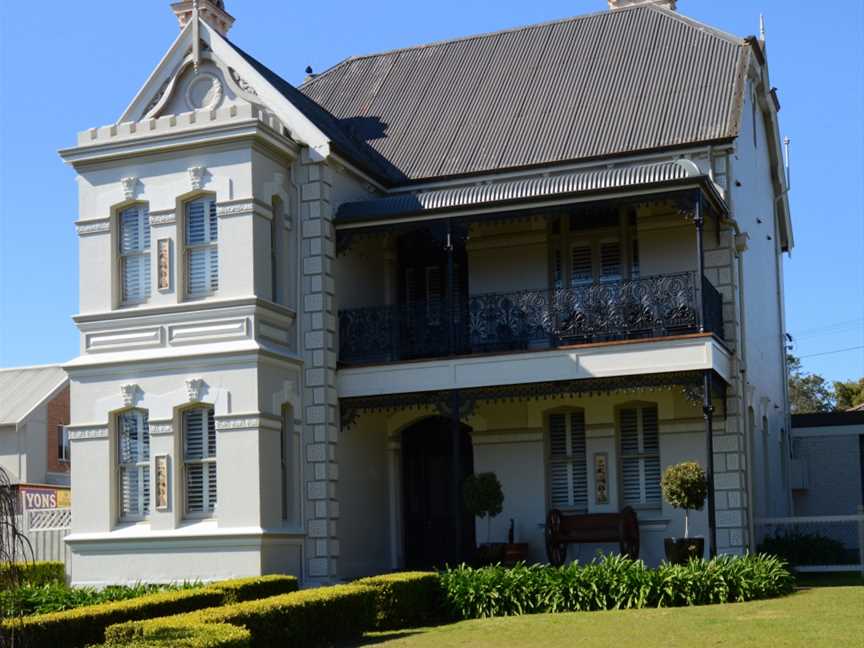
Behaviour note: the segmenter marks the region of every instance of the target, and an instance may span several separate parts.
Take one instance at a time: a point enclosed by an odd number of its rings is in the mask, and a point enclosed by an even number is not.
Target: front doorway
[[[402,432],[403,501],[405,558],[407,568],[414,569],[426,569],[456,564],[470,559],[475,545],[474,519],[464,508],[461,491],[463,480],[473,472],[473,450],[469,426],[460,423],[459,436],[459,466],[455,460],[451,419],[443,417],[430,417],[413,425]],[[453,479],[458,479],[458,508],[453,499]]]

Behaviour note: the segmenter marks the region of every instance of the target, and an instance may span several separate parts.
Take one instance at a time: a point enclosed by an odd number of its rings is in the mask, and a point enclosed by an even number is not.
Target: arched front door
[[[445,417],[433,417],[420,421],[402,432],[403,496],[404,535],[406,566],[413,569],[438,567],[447,564],[454,565],[471,558],[475,540],[473,516],[465,512],[461,491],[463,480],[473,472],[473,451],[469,427],[461,423],[459,433],[459,465],[455,464],[452,422]],[[458,480],[458,506],[453,496],[454,480]]]

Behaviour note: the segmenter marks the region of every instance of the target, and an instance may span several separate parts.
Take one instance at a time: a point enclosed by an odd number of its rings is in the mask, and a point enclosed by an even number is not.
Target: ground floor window
[[[131,410],[118,415],[118,458],[119,512],[121,520],[139,520],[148,517],[150,510],[150,474],[149,463],[150,447],[148,417],[146,412],[139,410]]]
[[[582,410],[565,413],[557,413],[549,415],[549,459],[548,463],[550,502],[552,508],[586,511],[588,496],[586,454],[585,418]]]
[[[184,464],[185,510],[187,515],[200,517],[211,515],[215,509],[217,497],[216,433],[215,429],[214,412],[212,407],[199,407],[183,412],[183,442]]]
[[[622,497],[623,505],[642,507],[660,507],[661,503],[658,415],[656,405],[621,409],[619,415],[619,433]]]

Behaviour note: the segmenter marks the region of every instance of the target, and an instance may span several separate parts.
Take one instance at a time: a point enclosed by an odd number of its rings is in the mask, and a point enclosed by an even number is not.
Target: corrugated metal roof
[[[604,157],[732,138],[739,134],[740,92],[747,49],[746,42],[670,11],[650,5],[580,16],[562,21],[348,59],[298,88],[330,113],[352,139],[365,141],[389,166],[388,177],[394,183]]]
[[[0,425],[13,425],[19,422],[31,411],[54,392],[68,380],[66,372],[58,366],[43,366],[29,368],[7,369],[0,370]]]
[[[622,188],[662,183],[701,176],[698,167],[690,161],[683,160],[674,162],[663,162],[645,165],[607,169],[599,169],[488,184],[397,195],[372,200],[343,203],[337,211],[335,220],[338,224],[456,209],[484,205],[501,205],[510,202],[523,202],[541,198],[607,191]]]

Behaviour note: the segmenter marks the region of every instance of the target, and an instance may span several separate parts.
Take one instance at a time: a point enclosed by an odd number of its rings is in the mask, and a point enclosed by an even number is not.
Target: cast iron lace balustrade
[[[386,362],[416,358],[427,358],[458,354],[545,349],[574,344],[670,336],[698,332],[700,327],[700,313],[695,272],[685,272],[614,281],[602,281],[553,290],[529,290],[471,295],[452,304],[446,302],[407,304],[340,310],[340,361],[346,365]],[[705,299],[705,330],[722,335],[722,296],[706,280],[702,291]],[[452,341],[447,312],[452,312],[454,323]]]

